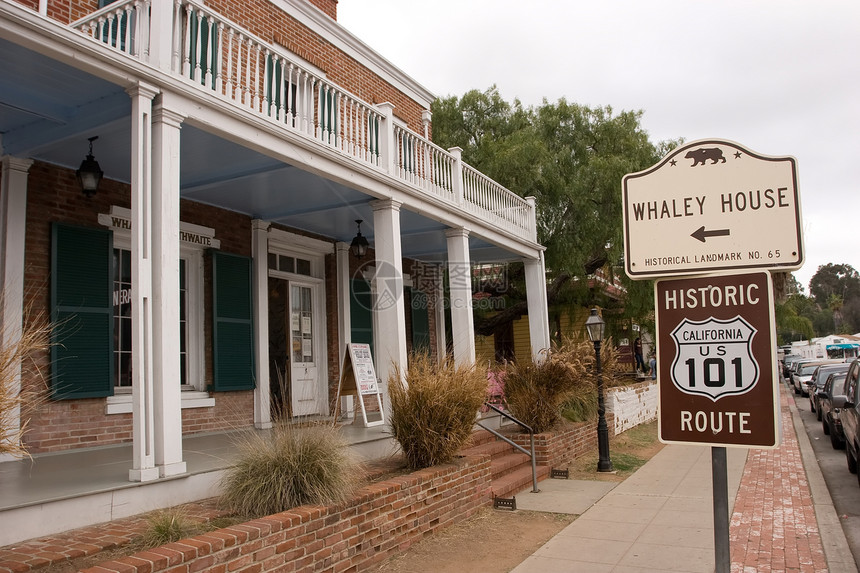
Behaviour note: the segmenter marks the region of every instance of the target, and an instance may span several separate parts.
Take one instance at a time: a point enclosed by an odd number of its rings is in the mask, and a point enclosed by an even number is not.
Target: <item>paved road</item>
[[[844,449],[834,450],[829,437],[824,435],[821,423],[810,409],[809,399],[795,394],[796,403],[829,491],[855,561],[860,565],[860,487],[857,476],[848,472]]]

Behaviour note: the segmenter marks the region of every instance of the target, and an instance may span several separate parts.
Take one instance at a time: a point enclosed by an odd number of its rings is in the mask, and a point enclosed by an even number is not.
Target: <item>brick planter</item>
[[[567,423],[559,429],[549,432],[535,434],[535,455],[537,464],[555,468],[566,466],[575,459],[597,449],[597,418],[593,421],[574,423]],[[529,434],[515,434],[512,439],[518,444],[528,450],[530,446]],[[613,428],[614,420],[613,414],[607,411],[606,416],[607,425]]]
[[[305,506],[165,545],[85,570],[90,573],[125,572],[147,573],[160,571],[191,572],[205,570],[215,572],[240,571],[362,571],[396,553],[404,550],[429,533],[473,516],[479,508],[491,505],[489,456],[469,456],[449,464],[426,469],[361,488],[351,500],[335,506]]]

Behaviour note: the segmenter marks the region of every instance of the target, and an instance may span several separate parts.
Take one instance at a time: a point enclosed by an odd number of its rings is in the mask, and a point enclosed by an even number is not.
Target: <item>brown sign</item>
[[[658,280],[655,286],[658,358],[659,404],[658,426],[661,441],[669,443],[694,443],[718,446],[775,447],[779,444],[779,425],[773,320],[772,285],[768,271],[735,274],[703,276],[694,278]]]

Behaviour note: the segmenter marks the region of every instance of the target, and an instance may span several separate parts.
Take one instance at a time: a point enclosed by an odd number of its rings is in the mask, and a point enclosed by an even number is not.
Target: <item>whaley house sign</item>
[[[675,149],[650,169],[623,177],[624,236],[626,271],[632,279],[660,278],[655,287],[656,335],[659,388],[659,434],[663,442],[708,444],[714,446],[776,447],[779,442],[779,426],[771,271],[788,271],[801,267],[804,258],[795,158],[762,156],[730,141],[711,139],[691,142]]]
[[[801,267],[803,259],[796,163],[792,157],[768,157],[753,152],[735,143],[722,140],[699,140],[676,149],[655,166],[645,171],[626,175],[623,179],[624,238],[626,271],[631,278],[652,278],[727,270],[762,268],[791,270]]]

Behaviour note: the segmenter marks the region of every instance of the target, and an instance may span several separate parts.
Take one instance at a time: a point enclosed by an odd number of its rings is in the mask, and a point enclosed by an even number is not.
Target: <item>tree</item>
[[[860,274],[850,265],[829,263],[820,266],[811,279],[809,285],[810,292],[822,314],[814,323],[818,332],[824,334],[829,334],[837,331],[846,332],[860,324]]]
[[[433,107],[433,140],[442,147],[462,147],[465,161],[520,195],[536,197],[538,241],[546,247],[546,265],[549,272],[548,297],[550,305],[561,303],[596,304],[596,293],[588,290],[584,281],[572,282],[604,267],[612,276],[623,252],[622,229],[621,181],[624,175],[650,167],[679,142],[651,143],[640,124],[642,111],[614,113],[611,107],[589,107],[568,102],[563,98],[553,104],[544,100],[541,106],[524,108],[518,100],[507,104],[494,86],[483,92],[471,90],[459,98],[455,96],[435,100]],[[526,312],[526,300],[509,292],[511,303],[503,312],[487,316],[476,316],[475,329],[479,334],[489,335]],[[642,298],[625,306],[627,316],[642,322],[653,309],[651,283],[630,288],[629,294]],[[511,276],[507,284],[517,284],[517,277]],[[510,267],[514,275],[521,271]]]
[[[781,343],[786,343],[794,341],[812,339],[815,334],[813,320],[810,314],[814,317],[816,311],[814,301],[800,293],[790,295],[783,301],[777,301],[775,305],[775,316],[777,333]]]
[[[829,264],[819,266],[816,272],[812,277],[809,284],[809,292],[821,309],[830,307],[832,294],[841,297],[845,301],[860,297],[860,275],[851,265],[827,263]]]

